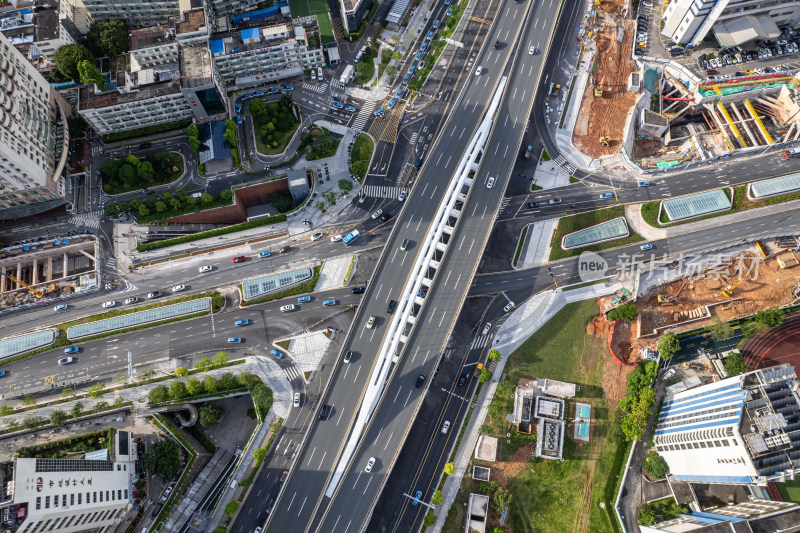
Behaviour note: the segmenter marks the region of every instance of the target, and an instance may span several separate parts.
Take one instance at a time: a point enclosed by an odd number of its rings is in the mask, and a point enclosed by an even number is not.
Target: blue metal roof
[[[246,12],[234,15],[230,18],[235,26],[244,21],[257,20],[270,17],[279,13],[281,8],[288,5],[288,1],[283,0],[274,5],[266,8]]]
[[[737,522],[744,521],[744,519],[737,517],[717,514],[713,513],[705,512],[694,512],[692,516],[700,516],[705,517],[711,519],[717,519],[720,521],[726,521]]]
[[[253,42],[258,42],[260,39],[259,32],[259,28],[249,28],[241,31],[241,36],[244,43]]]
[[[224,44],[222,38],[217,40],[209,41],[209,48],[212,54],[219,53],[224,53]]]
[[[741,408],[734,413],[723,418],[716,419],[711,422],[694,422],[685,424],[672,428],[656,430],[654,435],[661,435],[678,432],[693,431],[700,429],[721,426],[726,426],[738,423],[741,417]]]
[[[703,476],[681,475],[675,475],[674,479],[678,481],[695,482],[725,483],[750,483],[752,479],[748,476]]]

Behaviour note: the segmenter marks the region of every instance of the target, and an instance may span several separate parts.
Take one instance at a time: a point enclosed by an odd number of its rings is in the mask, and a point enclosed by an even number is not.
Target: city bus
[[[358,230],[354,229],[354,230],[347,234],[342,240],[342,241],[345,245],[349,245],[355,241],[360,235],[360,234]]]

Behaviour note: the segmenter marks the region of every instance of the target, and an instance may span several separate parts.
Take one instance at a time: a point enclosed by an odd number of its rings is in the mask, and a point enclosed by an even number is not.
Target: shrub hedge
[[[285,214],[278,215],[233,225],[218,229],[150,243],[141,243],[137,245],[137,252],[145,252],[153,250],[191,242],[198,240],[219,236],[254,228],[285,222],[287,218]]]

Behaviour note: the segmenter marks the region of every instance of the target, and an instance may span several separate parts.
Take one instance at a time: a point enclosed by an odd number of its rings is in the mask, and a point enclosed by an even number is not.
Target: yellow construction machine
[[[729,285],[726,287],[721,291],[723,295],[727,298],[731,298],[735,289],[744,281],[743,279],[739,281],[734,285]]]
[[[4,272],[0,272],[3,275],[12,281],[20,285],[29,291],[37,298],[42,298],[44,294],[42,290],[35,289],[23,281],[10,274]]]

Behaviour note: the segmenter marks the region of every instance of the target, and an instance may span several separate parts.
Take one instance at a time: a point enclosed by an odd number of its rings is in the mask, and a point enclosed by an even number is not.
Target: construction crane
[[[9,279],[14,282],[20,285],[29,291],[37,298],[42,298],[44,294],[42,290],[35,289],[23,281],[10,274],[0,271],[0,275],[1,274]]]
[[[688,279],[683,282],[677,294],[673,295],[666,295],[658,294],[658,303],[674,303],[680,295],[685,287],[689,280]]]
[[[739,281],[734,285],[733,286],[729,285],[721,291],[724,296],[728,298],[731,298],[735,289],[745,280],[743,279]]]

